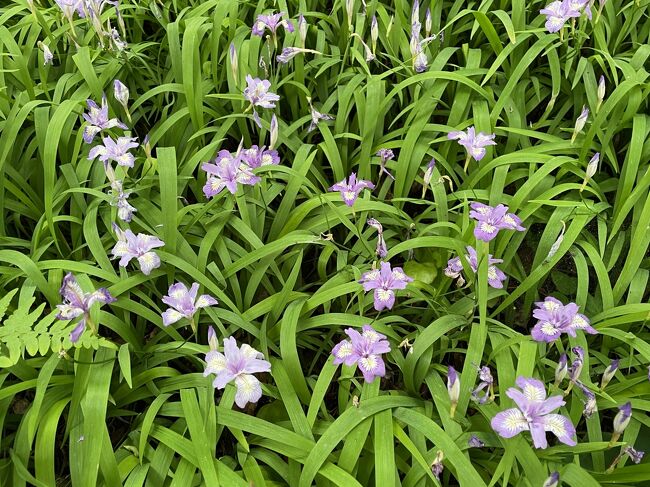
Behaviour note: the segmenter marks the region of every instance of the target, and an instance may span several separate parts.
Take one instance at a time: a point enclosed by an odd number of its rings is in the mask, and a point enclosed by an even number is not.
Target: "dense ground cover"
[[[650,169],[649,1],[595,2],[482,1],[362,2],[194,0],[12,0],[0,6],[0,446],[0,486],[299,486],[554,485],[593,485],[650,485],[650,465],[641,455],[650,445],[649,319]]]

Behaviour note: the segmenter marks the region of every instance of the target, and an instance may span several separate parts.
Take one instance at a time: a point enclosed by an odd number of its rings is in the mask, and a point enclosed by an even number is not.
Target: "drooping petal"
[[[85,329],[86,324],[85,319],[82,319],[73,330],[70,334],[70,342],[75,343],[79,340]]]
[[[494,431],[496,431],[502,438],[511,438],[522,432],[529,429],[527,421],[520,410],[516,408],[508,409],[497,414],[491,421],[491,425]]]
[[[230,382],[237,377],[227,368],[225,368],[218,372],[212,384],[215,389],[223,389]]]
[[[137,258],[140,265],[140,269],[144,275],[150,275],[151,271],[159,267],[161,263],[159,256],[154,252],[148,252]]]
[[[252,375],[246,374],[240,374],[235,379],[235,383],[237,388],[237,392],[235,396],[235,402],[239,408],[244,408],[248,402],[256,403],[262,396],[262,391],[260,383],[258,379]]]
[[[212,373],[218,374],[225,370],[227,365],[226,358],[224,355],[216,350],[212,350],[207,353],[205,359],[207,364],[203,375],[206,376]]]
[[[574,446],[577,444],[573,437],[575,436],[575,428],[570,419],[565,416],[558,414],[549,414],[543,417],[544,429],[552,433],[563,443],[570,446]]]
[[[163,312],[162,315],[163,325],[168,326],[172,324],[177,322],[185,316],[175,309],[170,308]]]

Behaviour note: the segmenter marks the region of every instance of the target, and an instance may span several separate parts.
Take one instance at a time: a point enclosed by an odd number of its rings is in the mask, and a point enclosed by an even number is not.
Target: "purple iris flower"
[[[55,0],[57,4],[62,11],[65,17],[71,20],[75,12],[81,18],[85,18],[84,4],[84,0]]]
[[[105,287],[91,293],[84,293],[73,274],[69,271],[64,278],[59,292],[63,299],[63,303],[57,305],[58,313],[56,318],[60,320],[71,320],[83,315],[83,317],[70,334],[70,339],[72,343],[77,342],[85,329],[87,322],[95,332],[95,330],[90,318],[90,310],[92,305],[96,302],[104,304],[109,304],[115,302],[116,300]]]
[[[256,145],[253,145],[252,147],[246,150],[242,151],[241,158],[251,169],[269,165],[279,165],[280,159],[277,150],[265,150],[265,145],[260,148]]]
[[[213,382],[213,387],[217,389],[224,389],[227,384],[234,380],[237,390],[235,397],[235,402],[239,408],[244,408],[248,402],[256,403],[261,398],[262,392],[259,380],[253,374],[271,371],[271,364],[265,360],[263,354],[246,344],[238,347],[234,337],[224,338],[224,353],[213,350],[207,353],[205,358],[207,365],[203,374],[205,376],[213,373],[217,375]]]
[[[544,384],[538,380],[519,376],[515,382],[521,391],[510,387],[505,394],[516,403],[517,407],[500,412],[491,421],[492,428],[503,438],[511,438],[523,431],[530,431],[535,448],[544,448],[548,446],[546,436],[547,431],[552,432],[561,442],[570,446],[576,446],[576,441],[572,438],[575,434],[575,428],[568,417],[551,413],[566,403],[561,396],[553,396],[547,399]]]
[[[136,148],[140,145],[136,142],[137,138],[127,137],[119,137],[114,141],[110,136],[102,138],[104,145],[98,145],[93,147],[89,152],[88,160],[92,160],[98,156],[101,162],[115,161],[118,165],[131,168],[134,166],[135,156],[128,151],[131,149]]]
[[[357,180],[356,173],[352,172],[347,180],[345,179],[329,188],[329,191],[336,191],[340,192],[343,200],[346,205],[352,207],[362,190],[367,189],[373,190],[376,186],[371,182],[367,180]]]
[[[453,131],[448,134],[448,140],[458,140],[458,143],[466,149],[469,162],[469,157],[471,157],[478,162],[486,155],[486,151],[485,147],[491,145],[497,145],[493,139],[497,136],[494,134],[486,134],[482,132],[477,133],[476,135],[474,126],[470,126],[467,130],[467,132],[459,131]]]
[[[433,474],[439,482],[440,478],[444,470],[444,466],[443,462],[444,458],[444,454],[442,450],[438,450],[434,459],[431,465],[431,469]]]
[[[182,317],[192,321],[194,314],[201,308],[217,305],[218,303],[214,297],[206,294],[197,297],[199,287],[199,283],[193,283],[189,291],[185,284],[180,282],[172,285],[168,290],[168,294],[162,298],[163,303],[171,307],[162,313],[163,325],[168,326],[179,321]]]
[[[508,207],[499,203],[495,208],[478,202],[475,202],[470,205],[472,209],[468,215],[478,222],[474,230],[474,234],[477,239],[488,242],[495,238],[499,231],[503,229],[507,229],[519,231],[524,231],[525,229],[521,224],[521,219],[512,213],[508,213]]]
[[[471,395],[472,399],[476,401],[480,404],[485,404],[493,398],[493,387],[494,379],[488,366],[478,367],[478,369],[480,382],[476,388],[472,391]],[[481,393],[485,388],[485,392],[482,396]]]
[[[585,315],[578,313],[579,307],[576,303],[570,303],[564,306],[558,299],[551,297],[546,297],[544,301],[535,303],[537,308],[533,311],[533,316],[539,320],[531,331],[532,338],[537,341],[551,342],[559,338],[562,333],[566,333],[575,338],[577,330],[582,330],[590,334],[596,334],[597,332],[594,328],[590,326],[590,321]]]
[[[389,160],[393,160],[395,156],[392,150],[383,148],[376,153],[376,156],[380,157],[380,174],[385,173],[393,180],[395,180],[394,176],[386,169],[386,164]]]
[[[260,119],[255,107],[270,108],[275,108],[275,102],[281,98],[277,95],[269,91],[271,84],[269,80],[262,80],[259,78],[253,78],[249,75],[246,76],[247,87],[245,88],[243,93],[245,98],[250,102],[253,109],[254,119],[255,122],[261,129],[262,127]]]
[[[226,187],[232,194],[236,194],[238,184],[249,185],[253,185],[259,182],[261,178],[254,175],[250,167],[242,161],[242,153],[232,154],[227,150],[221,150],[213,163],[204,163],[201,167],[208,175],[207,181],[203,189],[204,193],[207,198],[211,198],[219,193]]]
[[[497,267],[493,265],[504,261],[501,259],[494,259],[490,253],[488,256],[488,283],[491,287],[499,289],[503,288],[503,283],[507,276]],[[460,257],[456,257],[449,260],[447,267],[444,271],[445,275],[451,278],[457,278],[462,279],[461,274],[463,270],[463,266]],[[465,258],[469,263],[470,267],[475,274],[478,270],[478,262],[476,250],[472,246],[467,246],[466,249],[468,253]]]
[[[113,228],[118,238],[118,241],[112,250],[113,258],[120,258],[119,267],[126,267],[130,261],[134,258],[138,260],[141,270],[144,275],[149,275],[151,271],[159,267],[161,263],[159,256],[151,249],[164,246],[164,242],[155,236],[140,233],[136,235],[129,229],[123,231],[114,223]]]
[[[359,282],[363,285],[364,291],[374,290],[374,306],[375,310],[380,311],[384,309],[392,309],[395,301],[395,290],[405,289],[408,283],[414,279],[406,275],[401,267],[396,267],[392,269],[389,262],[381,262],[380,269],[375,269],[363,274]]]
[[[580,381],[576,380],[576,385],[582,392],[585,397],[585,404],[583,412],[583,416],[588,419],[592,416],[597,412],[597,403],[595,394]]]
[[[108,112],[109,108],[108,105],[106,95],[102,94],[102,104],[101,108],[91,99],[87,99],[88,113],[83,113],[83,117],[88,123],[84,130],[83,136],[85,143],[91,143],[97,133],[111,128],[116,127],[126,130],[128,127],[116,118],[108,119]]]
[[[590,6],[591,0],[565,0],[568,6],[568,11],[571,17],[580,17],[583,11],[589,20],[593,19],[592,18],[592,14]]]
[[[564,0],[562,1],[554,1],[548,5],[543,9],[541,9],[539,13],[546,16],[545,28],[551,33],[555,33],[559,31],[563,28],[566,21],[570,18],[580,17],[580,12],[571,9],[569,0]]]
[[[343,363],[349,366],[357,364],[363,375],[366,382],[370,383],[374,381],[375,377],[383,377],[385,374],[385,365],[381,354],[390,352],[390,346],[385,335],[378,333],[374,328],[369,325],[364,325],[361,333],[352,328],[347,328],[345,332],[350,339],[339,342],[333,349],[331,353],[334,357],[333,364],[336,365]]]
[[[294,33],[294,27],[292,22],[287,19],[282,21],[282,17],[286,14],[283,12],[267,15],[259,15],[252,28],[252,34],[261,37],[263,37],[265,30],[269,29],[274,37],[276,36],[278,28],[282,26],[290,33]]]

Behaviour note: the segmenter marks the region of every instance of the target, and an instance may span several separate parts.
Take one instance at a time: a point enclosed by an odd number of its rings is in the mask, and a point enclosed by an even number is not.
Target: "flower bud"
[[[39,41],[37,45],[43,49],[43,53],[44,65],[50,64],[51,66],[53,63],[53,55],[51,51],[48,46],[44,43],[40,41]]]
[[[546,258],[545,257],[545,262],[549,262],[552,258],[557,252],[563,241],[566,228],[566,225],[564,221],[561,221],[562,225],[562,229],[560,234],[552,245]]]
[[[449,397],[451,404],[451,409],[450,414],[452,418],[454,417],[456,408],[458,403],[460,392],[460,381],[457,372],[453,366],[448,366],[447,381],[447,385]]]
[[[601,383],[600,387],[602,391],[609,383],[614,376],[619,366],[619,360],[614,358],[605,370],[601,379]]]
[[[218,350],[218,339],[213,327],[209,325],[208,332],[208,342],[211,350],[215,351]]]
[[[555,370],[555,385],[558,386],[566,377],[568,373],[568,358],[566,354],[562,354],[559,359],[558,363]]]
[[[129,91],[126,85],[125,85],[118,79],[114,79],[114,97],[125,109],[128,105],[129,95]]]
[[[377,21],[376,16],[373,15],[371,23],[371,36],[372,52],[375,53],[376,51],[376,46],[379,34],[378,29],[378,25]]]
[[[632,412],[631,408],[631,404],[632,403],[628,402],[623,405],[619,407],[619,411],[614,418],[613,423],[614,434],[620,436],[624,431],[628,425],[631,419]]]
[[[600,153],[596,152],[589,162],[585,172],[586,172],[582,185],[579,192],[582,192],[588,183],[597,171],[600,157]]]
[[[270,127],[270,142],[269,149],[272,150],[276,145],[278,137],[278,129],[279,131],[277,118],[275,114],[273,114],[271,118]]]
[[[430,37],[432,28],[432,20],[431,13],[429,8],[427,8],[425,16],[425,37]]]
[[[471,435],[468,441],[468,446],[471,448],[482,448],[486,445],[485,444],[482,440],[475,435]]]
[[[444,453],[440,449],[437,453],[435,458],[431,465],[432,472],[439,481],[440,477],[444,469],[443,461],[444,457]]]
[[[573,133],[571,140],[572,144],[574,142],[577,136],[583,129],[586,123],[589,113],[589,109],[584,105],[581,113],[576,120]]]
[[[426,191],[430,184],[435,166],[435,160],[433,157],[428,164],[425,170],[423,177],[423,185],[422,198],[425,198]]]
[[[597,91],[597,112],[603,102],[606,92],[606,87],[605,80],[604,76],[601,75],[600,77],[598,86]]]
[[[309,26],[304,17],[301,13],[298,19],[298,30],[301,43],[301,45],[304,49],[306,43],[306,39],[308,31]]]
[[[556,487],[558,486],[560,477],[559,472],[555,471],[546,479],[542,487]]]
[[[352,20],[354,5],[354,0],[346,0],[346,9],[348,20],[348,26],[350,31],[352,30],[352,26],[353,22]]]
[[[238,78],[238,58],[236,49],[234,43],[231,43],[230,46],[229,53],[231,73],[233,78],[236,82]]]
[[[420,5],[419,4],[419,0],[415,0],[412,7],[411,21],[411,25],[412,24],[419,21],[419,9]]]

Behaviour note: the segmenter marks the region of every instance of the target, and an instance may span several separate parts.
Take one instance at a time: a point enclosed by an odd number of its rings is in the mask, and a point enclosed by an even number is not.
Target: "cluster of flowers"
[[[116,15],[118,24],[123,35],[125,32],[124,21],[121,16],[119,8],[119,0],[55,0],[62,12],[64,16],[70,25],[70,33],[73,41],[77,44],[77,39],[74,28],[73,21],[75,14],[80,18],[85,18],[89,20],[99,39],[101,48],[109,47],[118,51],[123,51],[127,45],[122,39],[117,29],[111,25],[110,17],[106,17],[106,25],[102,20],[102,13],[105,6],[108,5],[115,7]],[[30,5],[33,10],[33,0],[30,0]]]
[[[545,15],[546,19],[545,26],[550,33],[555,33],[561,30],[569,19],[579,18],[584,13],[590,21],[592,19],[591,4],[593,0],[556,0],[549,4],[544,9],[540,10],[540,14]]]
[[[510,438],[524,431],[530,431],[535,448],[547,448],[546,432],[551,432],[566,445],[575,445],[575,428],[568,417],[554,412],[565,404],[562,395],[548,397],[543,383],[536,379],[519,376],[516,381],[517,388],[508,388],[505,394],[513,400],[517,407],[499,412],[491,421],[492,428],[502,437]],[[218,349],[218,339],[213,328],[209,326],[205,376],[216,374],[212,385],[220,390],[233,381],[236,387],[235,403],[241,407],[262,397],[261,383],[253,374],[271,371],[271,365],[261,353],[246,344],[238,346],[234,337],[223,338],[223,354]],[[238,185],[254,185],[261,179],[252,172],[258,167],[279,164],[280,158],[274,147],[278,134],[278,123],[274,114],[271,120],[271,141],[269,147],[255,145],[248,149],[239,148],[235,154],[221,150],[214,161],[201,165],[208,178],[203,192],[208,199],[225,189],[235,195]],[[388,338],[367,324],[359,331],[349,327],[344,331],[349,338],[340,342],[331,351],[334,364],[357,365],[367,383],[385,375],[386,367],[382,356],[392,350]],[[363,273],[359,282],[365,292],[373,291],[373,304],[376,311],[394,308],[397,290],[404,290],[413,279],[386,260],[388,252],[381,222],[371,218],[366,223],[378,233],[376,253],[380,260],[379,267]],[[597,333],[575,303],[563,304],[555,298],[549,297],[536,305],[533,315],[538,321],[531,332],[533,339],[551,343],[565,333],[575,338],[578,329],[591,334]],[[97,145],[90,150],[89,159],[99,158],[104,163],[120,219],[129,223],[136,209],[127,202],[129,193],[123,191],[123,180],[117,179],[111,161],[125,170],[134,166],[135,158],[129,151],[139,146],[132,137],[113,138],[108,135],[103,138],[103,145]],[[58,307],[58,319],[71,320],[82,316],[69,337],[75,343],[88,325],[94,334],[98,330],[90,316],[93,303],[108,304],[117,301],[107,289],[101,288],[91,293],[84,293],[73,274],[68,272],[59,291],[64,301]],[[160,257],[152,250],[165,244],[157,237],[121,229],[113,223],[118,240],[112,252],[122,268],[136,258],[145,276],[160,265]],[[185,318],[197,333],[195,316],[201,308],[218,305],[217,299],[207,294],[198,295],[199,283],[193,283],[190,288],[178,281],[161,300],[170,307],[162,313],[163,326],[169,326]],[[476,239],[489,243],[502,230],[525,231],[521,220],[504,205],[490,206],[475,201],[471,206],[470,217],[477,221],[474,231]],[[575,385],[586,397],[584,415],[589,418],[596,410],[596,395],[579,379],[584,363],[584,351],[578,346],[571,349],[575,357],[570,367],[565,353],[561,356],[555,373],[556,387],[568,376],[570,382],[565,394]],[[98,133],[114,128],[127,129],[117,118],[109,119],[107,99],[104,94],[101,107],[89,99],[83,140],[90,144]],[[256,125],[262,127],[257,108],[273,109],[280,97],[270,91],[271,82],[247,75],[244,96],[250,103]],[[449,140],[456,140],[467,152],[465,171],[471,158],[479,162],[486,154],[486,146],[495,145],[495,134],[477,133],[473,126],[466,130],[448,133]],[[420,41],[419,5],[416,1],[412,14],[411,50],[414,69],[419,72],[426,70],[427,60],[422,48],[431,40],[431,17],[428,9],[425,20],[426,39]],[[363,190],[376,187],[370,180],[359,180],[354,172],[349,177],[332,186],[329,191],[339,191],[345,205],[352,207]],[[294,25],[280,13],[259,16],[252,29],[253,35],[262,37],[269,30],[276,46],[279,26],[294,33]],[[80,17],[102,11],[104,3],[115,4],[107,0],[57,0],[68,19],[76,12]],[[471,393],[472,399],[481,405],[494,400],[494,379],[488,366],[477,367],[480,383]],[[545,12],[553,26],[557,25],[556,13],[562,10],[565,21],[582,10],[590,17],[589,2],[565,1],[548,5]],[[448,366],[447,381],[451,417],[455,414],[461,391],[460,379],[454,368]],[[616,442],[631,420],[631,404],[626,402],[615,417],[612,443]],[[302,48],[286,48],[276,59],[281,63],[286,62],[304,49],[308,26],[301,15],[298,25]],[[502,288],[507,276],[494,265],[503,262],[488,255],[488,284],[495,288]],[[450,259],[444,273],[464,284],[461,256]],[[376,155],[379,159],[380,173],[395,179],[385,166],[396,157],[391,149],[380,149]],[[114,96],[123,106],[128,117],[128,89],[116,79]],[[603,373],[601,391],[610,382],[618,369],[618,360],[613,360]],[[474,274],[479,270],[478,257],[475,249],[468,245],[465,258]],[[574,127],[572,142],[584,127],[590,111],[584,107]],[[309,98],[312,119],[309,132],[322,120],[332,120],[331,116],[315,111]],[[627,445],[615,462],[627,453],[637,464],[644,454]],[[439,451],[432,467],[437,477],[442,473],[444,453]],[[430,183],[435,165],[433,158],[424,171],[424,189]],[[599,157],[597,152],[588,165],[586,182],[595,172]],[[377,20],[373,17],[371,31],[373,60],[377,36]],[[479,437],[471,436],[468,446],[481,448],[486,445]],[[556,471],[544,485],[557,485],[559,477]],[[604,96],[604,81],[601,76],[598,95],[600,104]],[[236,52],[231,45],[231,63],[236,66]],[[353,15],[348,1],[348,18]]]

